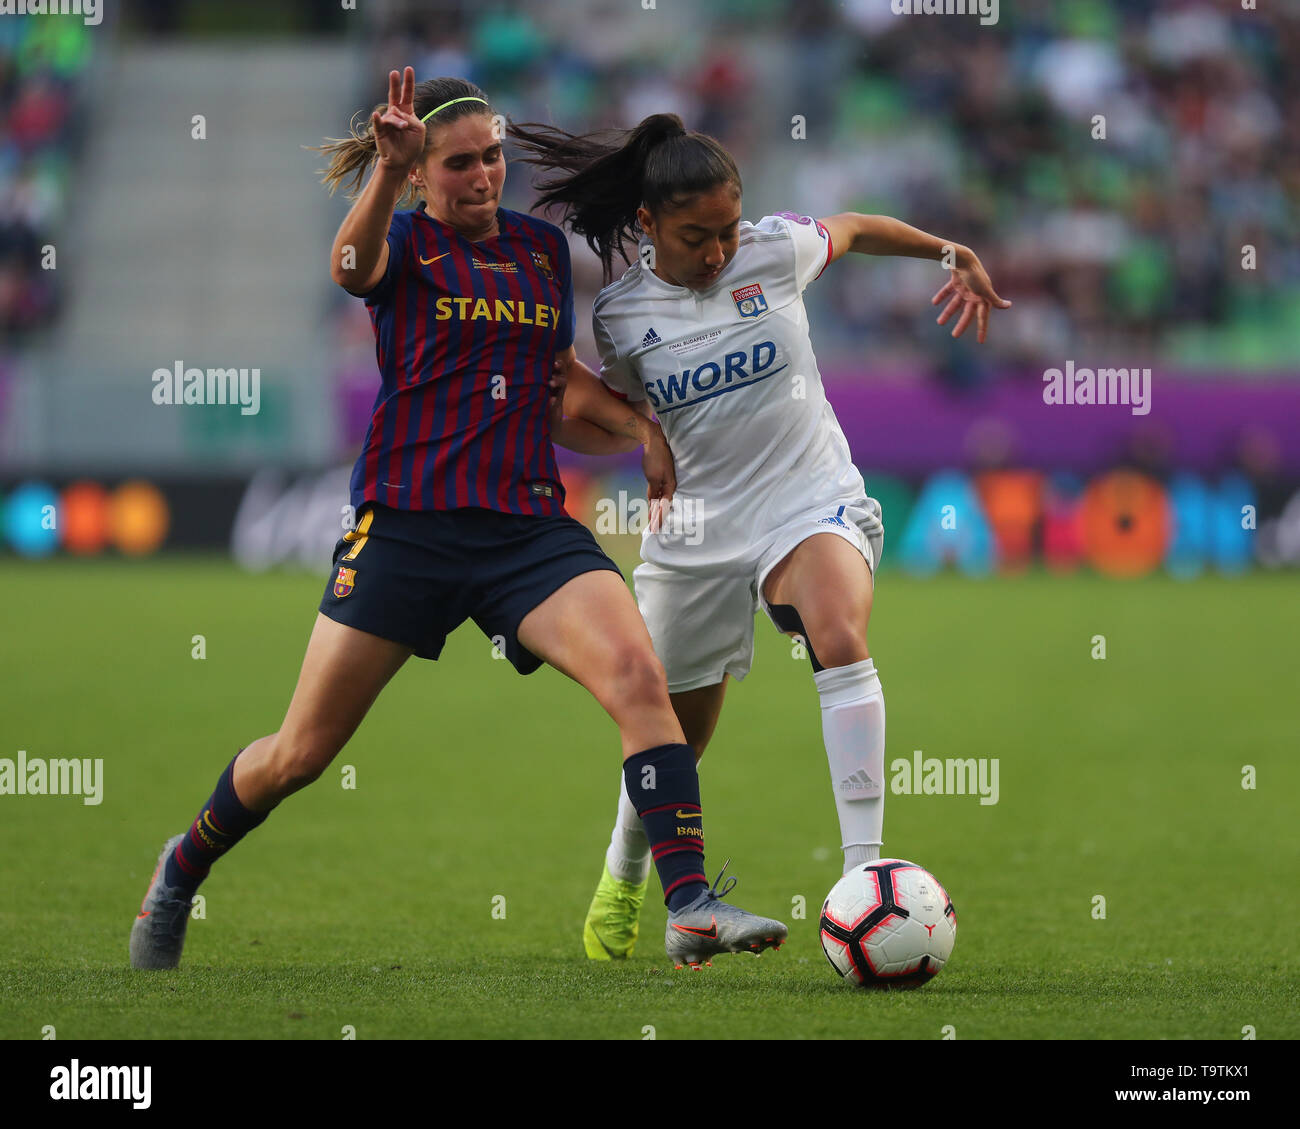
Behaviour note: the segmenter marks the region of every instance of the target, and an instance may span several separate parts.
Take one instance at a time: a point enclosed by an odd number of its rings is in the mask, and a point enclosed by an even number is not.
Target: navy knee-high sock
[[[702,818],[695,752],[689,744],[668,744],[639,752],[623,761],[627,791],[644,825],[669,910],[674,911],[691,902],[709,886],[705,875]]]
[[[167,886],[183,888],[191,896],[209,872],[211,865],[246,834],[263,822],[270,813],[249,811],[239,799],[233,787],[233,771],[238,752],[219,778],[215,791],[200,811],[185,837],[167,860],[164,881]]]

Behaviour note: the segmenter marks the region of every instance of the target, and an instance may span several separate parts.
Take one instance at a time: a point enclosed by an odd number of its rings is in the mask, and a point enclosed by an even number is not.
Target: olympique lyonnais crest
[[[733,291],[731,293],[741,317],[752,318],[758,317],[767,311],[768,307],[761,288],[761,284],[753,284]]]
[[[533,250],[531,254],[533,260],[538,269],[551,281],[555,280],[548,254]]]
[[[355,582],[355,569],[340,567],[333,588],[333,592],[336,597],[341,598],[348,596],[353,590]]]

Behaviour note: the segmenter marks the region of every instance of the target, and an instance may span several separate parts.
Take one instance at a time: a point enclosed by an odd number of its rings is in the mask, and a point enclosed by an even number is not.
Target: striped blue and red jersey
[[[385,277],[364,297],[374,329],[381,382],[366,437],[351,478],[351,503],[357,510],[366,500],[409,511],[480,507],[518,514],[562,515],[564,494],[551,441],[547,404],[554,357],[574,342],[575,315],[568,243],[558,226],[502,207],[497,210],[498,236],[474,243],[426,213],[423,202],[413,211],[394,213],[388,235],[389,261]]]

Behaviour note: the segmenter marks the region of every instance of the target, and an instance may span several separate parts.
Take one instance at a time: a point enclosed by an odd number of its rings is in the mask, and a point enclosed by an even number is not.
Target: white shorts
[[[835,533],[854,545],[862,554],[873,577],[883,545],[881,510],[877,500],[865,496],[837,502],[791,519],[754,544],[742,572],[730,567],[725,574],[699,575],[644,562],[633,571],[636,598],[657,654],[666,670],[670,694],[718,684],[727,673],[739,681],[750,671],[753,655],[755,617],[760,605],[771,619],[771,610],[760,595],[768,573],[804,540],[818,533]]]

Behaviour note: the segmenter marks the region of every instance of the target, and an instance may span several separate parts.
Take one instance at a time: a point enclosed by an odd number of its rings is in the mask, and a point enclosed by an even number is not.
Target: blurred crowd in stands
[[[945,278],[937,264],[846,258],[809,289],[807,299],[822,367],[839,363],[940,376],[957,385],[1076,360],[1234,373],[1297,371],[1300,287],[1300,6],[1261,4],[1254,10],[1208,0],[1038,0],[1000,4],[997,24],[982,27],[978,16],[895,15],[888,0],[709,0],[692,5],[688,26],[630,0],[566,0],[534,5],[445,0],[389,1],[366,43],[374,82],[355,94],[359,111],[382,99],[385,71],[410,61],[419,78],[458,74],[476,80],[514,120],[549,121],[575,131],[632,125],[651,112],[670,111],[729,146],[745,179],[747,219],[783,209],[821,215],[845,211],[889,214],[976,249],[1012,310],[995,316],[986,348],[950,342],[928,302]],[[52,324],[62,299],[56,271],[42,269],[41,249],[52,242],[74,198],[73,177],[93,192],[94,171],[75,167],[93,31],[76,18],[0,18],[0,332],[11,345]],[[581,354],[594,363],[588,312],[601,280],[595,258],[575,240]],[[339,325],[352,359],[371,347],[363,305],[338,294]],[[507,179],[506,206],[527,210],[531,168],[514,164]]]
[[[75,167],[80,127],[78,116],[84,110],[83,79],[91,57],[90,30],[80,18],[8,17],[0,18],[0,340],[17,344],[54,321],[61,299],[57,270],[47,270],[43,248],[53,244],[61,216],[71,207],[73,178],[86,172]],[[0,344],[0,360],[6,347]]]
[[[839,263],[806,293],[820,360],[939,375],[956,385],[979,384],[995,373],[1036,371],[1067,358],[1242,373],[1295,371],[1300,353],[1300,69],[1300,8],[1251,11],[1207,0],[1068,0],[1001,4],[997,25],[982,27],[977,16],[894,15],[889,0],[713,0],[693,6],[691,35],[657,34],[656,13],[610,0],[566,2],[508,11],[442,4],[435,14],[418,5],[380,30],[371,51],[375,75],[409,60],[420,78],[447,74],[471,77],[515,120],[548,121],[572,130],[631,126],[651,112],[670,111],[729,146],[745,179],[747,219],[785,209],[820,215],[846,211],[887,214],[974,248],[1014,310],[994,316],[987,346],[976,351],[935,326],[929,298],[945,279],[936,263],[874,261],[855,255]],[[579,352],[593,360],[587,311],[601,280],[592,255],[574,241],[580,293]],[[507,206],[528,208],[530,167],[516,163],[507,178]],[[352,330],[364,338],[369,324],[353,312]],[[366,109],[383,92],[357,92]],[[632,16],[645,34],[628,35]]]

